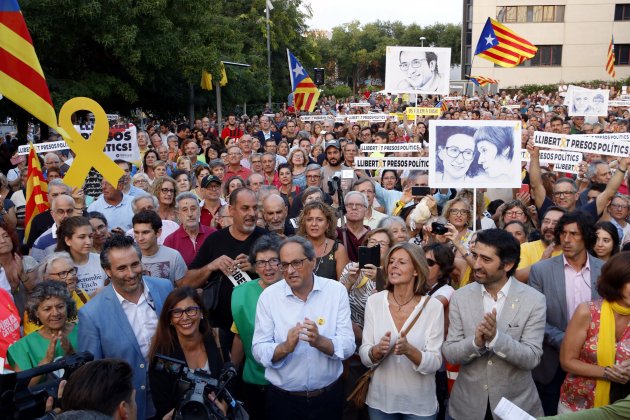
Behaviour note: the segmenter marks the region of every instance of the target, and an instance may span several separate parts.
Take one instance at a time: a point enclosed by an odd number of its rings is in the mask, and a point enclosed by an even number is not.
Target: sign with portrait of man
[[[429,126],[431,142],[429,142],[429,186],[439,188],[518,188],[521,184],[521,125],[519,121],[499,120],[434,120]]]
[[[568,112],[569,116],[607,116],[608,114],[609,90],[601,89],[589,89],[571,85],[569,84],[565,99],[565,104],[568,108]]]
[[[386,51],[385,91],[398,94],[404,93],[417,94],[436,94],[447,95],[449,91],[449,81],[451,48],[387,46]]]

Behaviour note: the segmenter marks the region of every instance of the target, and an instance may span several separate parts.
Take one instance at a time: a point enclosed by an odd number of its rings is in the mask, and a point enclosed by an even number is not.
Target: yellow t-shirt
[[[540,261],[543,254],[547,246],[540,240],[536,241],[523,243],[521,246],[521,250],[520,261],[517,269],[522,269],[534,264]],[[562,254],[562,250],[554,250],[551,256],[556,256]]]

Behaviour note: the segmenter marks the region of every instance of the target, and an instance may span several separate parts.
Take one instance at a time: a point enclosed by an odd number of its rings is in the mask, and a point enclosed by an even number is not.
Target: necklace
[[[323,252],[324,254],[326,249],[327,243],[327,237],[325,240],[323,249],[322,254],[320,257],[317,257],[317,252],[316,255],[317,263],[313,271],[313,273],[317,273],[318,271],[318,269],[323,259]]]
[[[397,300],[394,293],[392,291],[391,295],[395,302],[398,307],[398,311],[401,311],[402,307],[406,306],[408,304],[415,298],[415,295],[411,295],[413,296],[406,302],[404,304],[400,304]]]

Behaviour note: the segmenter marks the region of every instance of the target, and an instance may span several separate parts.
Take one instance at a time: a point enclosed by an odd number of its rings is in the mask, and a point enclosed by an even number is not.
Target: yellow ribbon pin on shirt
[[[109,126],[106,113],[96,101],[85,97],[76,97],[66,102],[61,109],[59,116],[60,132],[75,155],[73,162],[64,178],[64,183],[73,187],[82,187],[92,167],[101,173],[110,184],[117,186],[119,180],[124,174],[123,170],[109,157],[103,152],[108,139],[109,131]],[[95,119],[93,132],[88,139],[84,139],[77,131],[72,122],[71,118],[74,113],[83,110],[93,113]]]
[[[317,322],[318,325],[321,326],[325,324],[325,320],[322,316],[318,317]]]

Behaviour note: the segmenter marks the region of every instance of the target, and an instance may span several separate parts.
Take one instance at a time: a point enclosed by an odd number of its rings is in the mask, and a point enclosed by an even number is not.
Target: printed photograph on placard
[[[449,80],[451,48],[415,47],[387,46],[386,51],[385,91],[392,93],[431,94],[438,94],[447,95],[449,91]]]
[[[576,86],[570,85],[565,98],[565,104],[568,108],[569,116],[590,116],[594,117],[599,116],[607,116],[608,112],[609,90],[601,89],[588,89]]]
[[[518,188],[521,183],[521,125],[519,121],[477,120],[435,120],[430,123],[430,143],[429,183],[430,187],[453,188]]]

